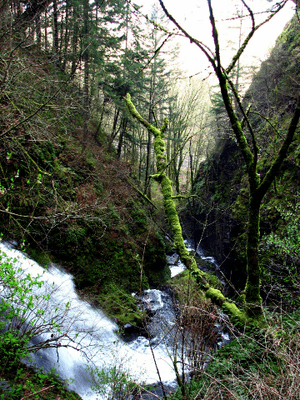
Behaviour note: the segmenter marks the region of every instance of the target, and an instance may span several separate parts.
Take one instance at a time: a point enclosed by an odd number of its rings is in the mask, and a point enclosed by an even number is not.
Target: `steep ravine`
[[[235,141],[224,131],[221,138],[214,151],[200,166],[194,186],[195,192],[200,198],[200,203],[195,199],[189,203],[183,215],[186,230],[191,238],[195,237],[196,241],[201,240],[201,246],[211,254],[214,254],[221,269],[237,290],[244,288],[245,278],[245,239],[247,210],[246,206],[249,197],[242,155]],[[280,143],[281,133],[286,131],[293,111],[295,100],[299,93],[299,22],[295,16],[285,27],[269,57],[261,66],[243,100],[245,108],[251,102],[249,118],[254,130],[259,148],[258,166],[260,175],[264,175],[271,156],[275,154]],[[293,248],[299,227],[297,208],[300,187],[299,172],[299,128],[287,158],[284,162],[274,183],[265,197],[261,211],[261,247],[260,256],[266,272],[264,276],[263,289],[267,294],[275,281],[280,285],[282,293],[288,289],[283,280],[289,275],[289,270],[300,267],[299,257],[294,255]],[[290,255],[287,248],[283,251],[285,239],[290,242]],[[274,237],[278,238],[277,251],[274,242]]]

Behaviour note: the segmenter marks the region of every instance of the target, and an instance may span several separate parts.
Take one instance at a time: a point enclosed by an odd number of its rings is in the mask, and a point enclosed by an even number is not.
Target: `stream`
[[[44,309],[45,313],[39,317],[41,322],[50,327],[41,334],[34,337],[31,344],[36,345],[46,340],[53,341],[57,348],[42,349],[32,355],[30,360],[26,360],[27,364],[31,364],[48,372],[54,367],[59,376],[64,380],[68,380],[68,388],[78,393],[84,400],[101,399],[106,400],[110,398],[109,392],[100,395],[91,389],[93,379],[88,369],[93,368],[107,372],[116,365],[117,370],[128,373],[132,378],[143,385],[154,385],[156,394],[162,397],[157,371],[157,367],[167,393],[174,391],[177,385],[172,360],[176,346],[176,341],[178,337],[178,328],[176,324],[176,314],[171,293],[167,290],[163,291],[155,289],[147,290],[142,294],[132,294],[139,299],[140,307],[147,310],[147,336],[136,333],[122,337],[118,332],[119,327],[102,312],[79,298],[76,292],[73,277],[58,266],[53,264],[45,270],[23,253],[14,249],[11,244],[0,242],[0,250],[13,260],[16,269],[21,269],[24,276],[29,273],[32,277],[36,277],[45,283],[35,293],[39,299],[43,299],[42,303],[38,305],[39,309]],[[173,277],[185,268],[175,253],[168,256],[168,262]],[[50,321],[58,317],[61,328],[61,334],[51,328]],[[221,333],[221,339],[217,346],[229,340],[228,334]],[[215,261],[212,257],[210,261],[217,269]],[[130,327],[125,327],[125,331],[130,331]],[[45,300],[48,293],[50,300]],[[176,358],[181,362],[179,354]],[[0,285],[0,291],[5,292]]]

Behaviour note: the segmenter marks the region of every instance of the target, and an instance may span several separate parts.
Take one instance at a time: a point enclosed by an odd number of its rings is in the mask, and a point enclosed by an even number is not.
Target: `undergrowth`
[[[223,399],[230,400],[264,399],[273,400],[294,400],[299,399],[300,376],[300,362],[299,358],[300,342],[300,318],[298,313],[288,314],[273,313],[266,316],[270,327],[264,331],[254,328],[246,333],[240,333],[232,332],[233,340],[212,355],[206,368],[197,369],[195,378],[185,385],[185,397],[179,390],[169,398],[175,400],[219,400]]]

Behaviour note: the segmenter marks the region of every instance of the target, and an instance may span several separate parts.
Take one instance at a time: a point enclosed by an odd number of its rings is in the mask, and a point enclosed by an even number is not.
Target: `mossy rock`
[[[138,309],[138,301],[135,297],[128,293],[123,289],[119,287],[114,283],[110,283],[101,294],[95,297],[97,301],[102,310],[117,322],[121,326],[128,324],[136,326],[141,326],[144,318],[145,314]]]

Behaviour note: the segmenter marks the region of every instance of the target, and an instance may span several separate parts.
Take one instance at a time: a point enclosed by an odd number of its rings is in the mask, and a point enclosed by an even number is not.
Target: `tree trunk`
[[[74,79],[75,74],[77,67],[77,48],[78,46],[79,28],[78,24],[79,14],[78,6],[75,4],[73,4],[73,25],[72,44],[72,56],[71,75],[72,79]]]
[[[84,107],[83,117],[84,119],[83,136],[83,149],[85,149],[87,143],[88,131],[89,109],[89,61],[88,40],[88,36],[89,14],[89,5],[88,0],[84,0],[84,35],[83,46],[84,50],[83,54],[84,64]]]
[[[127,123],[128,122],[126,117],[124,115],[121,122],[121,129],[119,137],[117,153],[117,158],[119,159],[121,158],[122,148],[124,136],[126,131]]]
[[[53,46],[54,52],[56,59],[56,64],[59,65],[59,50],[58,31],[58,15],[57,4],[57,0],[53,0]]]
[[[37,46],[40,50],[41,48],[41,18],[40,14],[38,14],[35,21],[36,25],[36,36]]]
[[[46,20],[47,22],[47,10],[45,10],[45,14],[44,19],[45,23],[44,24],[44,44],[45,50],[47,53],[48,49],[48,38],[47,25]]]
[[[258,259],[260,214],[260,207],[263,199],[275,178],[284,159],[287,155],[289,147],[292,142],[300,116],[300,96],[298,99],[290,125],[279,151],[271,163],[264,177],[261,182],[259,176],[257,167],[258,155],[259,150],[255,134],[249,121],[247,123],[252,143],[249,146],[243,127],[244,125],[243,120],[240,121],[233,104],[229,91],[229,85],[235,100],[243,115],[243,119],[247,120],[247,112],[243,107],[237,89],[230,79],[229,76],[252,37],[260,25],[255,25],[254,14],[244,1],[243,3],[251,15],[252,23],[252,27],[227,68],[224,68],[221,62],[221,55],[219,37],[215,19],[211,0],[207,0],[209,11],[209,16],[214,44],[214,53],[204,44],[195,39],[186,31],[181,26],[168,11],[164,5],[163,0],[158,0],[165,13],[181,32],[204,53],[212,66],[219,82],[219,85],[226,110],[230,121],[231,127],[244,158],[250,190],[250,199],[248,209],[247,256],[247,281],[245,289],[246,306],[248,315],[258,317],[262,315],[262,304],[259,291],[260,287],[260,271]],[[278,7],[265,21],[265,22],[272,18],[284,5],[283,1]],[[298,6],[300,0],[293,0]]]
[[[119,129],[117,129],[117,126],[119,118],[120,113],[120,109],[117,105],[115,108],[115,109],[113,125],[112,130],[111,136],[109,140],[108,146],[108,150],[111,151],[113,143],[114,140],[118,133]]]
[[[256,196],[251,196],[249,203],[248,228],[247,237],[247,279],[245,289],[245,295],[247,314],[252,317],[255,317],[261,314],[262,310],[261,309],[262,300],[260,294],[261,273],[260,269],[258,252],[260,235],[260,212],[261,200],[254,197]]]
[[[151,139],[152,137],[149,131],[148,134],[147,145],[146,158],[145,177],[144,194],[148,195],[149,199],[150,198],[149,183],[148,183],[150,172],[150,166],[151,148]]]
[[[63,54],[62,66],[62,70],[65,72],[67,61],[67,55],[69,44],[70,29],[69,26],[69,19],[70,1],[68,0],[66,0],[66,4],[65,27],[65,31],[63,49],[64,49]]]

